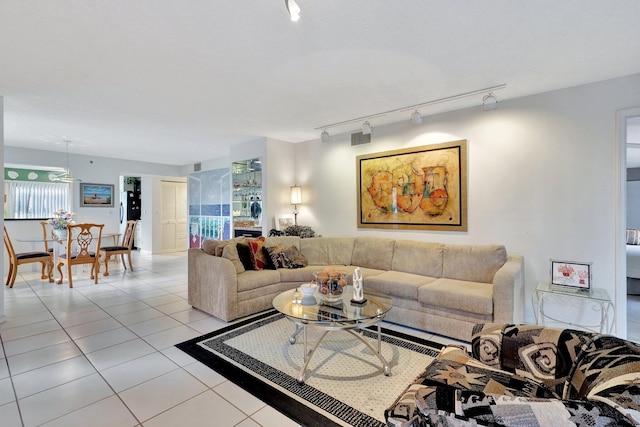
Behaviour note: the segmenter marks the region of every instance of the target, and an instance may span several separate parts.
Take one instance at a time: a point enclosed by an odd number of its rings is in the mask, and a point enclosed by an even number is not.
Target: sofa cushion
[[[507,255],[505,247],[501,245],[445,245],[444,252],[442,277],[453,279],[486,283],[491,283],[495,274],[505,263],[507,259]]]
[[[352,255],[355,238],[339,238],[327,237],[325,238],[310,238],[300,239],[300,249],[307,259],[310,265],[347,265],[351,264]]]
[[[373,290],[384,293],[388,295],[400,297],[404,298],[417,299],[418,291],[419,287],[435,280],[435,278],[395,271],[386,271],[380,274],[367,277],[363,280],[365,290]]]
[[[483,362],[498,368],[532,378],[543,383],[549,388],[554,390],[558,396],[567,397],[565,389],[573,368],[574,362],[584,347],[589,345],[594,334],[588,332],[569,329],[555,328],[535,325],[485,324],[476,326],[473,331],[472,344],[473,357]]]
[[[421,286],[418,290],[418,301],[427,304],[474,313],[488,315],[493,314],[493,288],[490,284],[440,278]]]
[[[353,252],[351,259],[351,264],[356,266],[386,270],[391,270],[395,241],[393,239],[373,237],[357,237],[355,241]]]
[[[271,236],[265,238],[265,246],[274,246],[279,244],[285,247],[289,247],[294,246],[300,250],[300,240],[301,240],[299,236]]]
[[[417,415],[421,420],[414,425],[453,426],[472,426],[479,425],[516,427],[543,426],[632,426],[632,421],[608,405],[598,402],[572,401],[549,398],[515,397],[442,387],[426,387],[417,390],[415,394]]]
[[[529,378],[488,366],[471,357],[466,351],[454,346],[444,348],[433,362],[423,372],[415,382],[424,385],[442,385],[453,386],[460,389],[515,396],[538,397],[558,397],[554,392],[541,383]]]
[[[236,269],[236,273],[239,274],[245,271],[245,269],[239,257],[236,243],[231,243],[223,246],[222,257],[227,259],[231,261]]]
[[[640,346],[629,341],[617,337],[599,335],[594,338],[592,342],[586,344],[575,359],[572,373],[565,391],[566,398],[590,398],[597,394],[604,397],[609,394],[608,389],[623,388],[619,386],[634,385],[628,383],[628,379],[620,381],[616,379],[630,373],[634,373],[636,390],[640,381]],[[640,395],[635,395],[636,410],[640,411]],[[608,387],[602,387],[603,383],[608,383]],[[623,393],[624,389],[619,391]]]
[[[315,271],[322,270],[324,266],[311,265],[302,268],[292,269],[282,269],[278,270],[280,277],[280,282],[296,282],[300,284],[313,282],[314,280],[313,272]]]
[[[225,245],[227,241],[223,240],[217,240],[207,239],[202,242],[202,250],[209,254],[210,255],[216,256],[216,248],[219,246]]]
[[[242,273],[237,276],[237,286],[238,292],[246,291],[260,288],[269,285],[279,283],[280,279],[280,276],[277,270],[262,270],[258,271],[254,270],[249,270]]]
[[[438,278],[442,276],[444,245],[438,243],[420,242],[405,240],[396,240],[394,249],[391,270],[400,272],[404,272]]]

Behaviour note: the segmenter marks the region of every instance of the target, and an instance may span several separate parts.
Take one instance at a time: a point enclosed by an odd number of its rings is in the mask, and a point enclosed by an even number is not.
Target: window
[[[62,209],[66,209],[70,206],[69,201],[69,185],[65,183],[35,182],[15,181],[5,182],[5,194],[6,198],[5,202],[4,217],[17,219],[32,218],[50,218],[56,210]]]

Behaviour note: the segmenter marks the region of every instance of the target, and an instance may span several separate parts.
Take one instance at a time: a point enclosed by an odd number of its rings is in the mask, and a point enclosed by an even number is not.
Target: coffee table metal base
[[[378,358],[382,364],[384,375],[389,376],[391,373],[391,367],[381,353],[381,328],[379,322],[382,319],[373,319],[368,322],[355,324],[350,322],[342,324],[321,325],[301,323],[294,319],[290,318],[298,327],[289,339],[289,342],[293,345],[296,341],[296,336],[302,332],[303,336],[304,363],[300,370],[297,381],[300,385],[304,384],[306,371],[313,355],[324,338],[329,332],[336,331],[345,331],[357,338],[367,346]],[[361,329],[377,322],[377,349],[363,337]],[[311,350],[308,351],[307,328],[319,329],[324,331]]]

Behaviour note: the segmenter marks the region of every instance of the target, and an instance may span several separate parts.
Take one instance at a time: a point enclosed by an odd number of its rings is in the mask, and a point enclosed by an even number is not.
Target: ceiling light
[[[371,126],[368,120],[362,123],[362,133],[363,135],[367,135],[371,134]]]
[[[413,124],[414,125],[420,125],[422,122],[422,118],[420,114],[416,109],[411,115],[411,121]]]
[[[497,99],[493,93],[488,93],[490,94],[485,95],[482,100],[483,104],[483,110],[485,111],[489,111],[496,110],[497,106]]]
[[[285,0],[285,4],[288,12],[289,12],[291,21],[297,22],[299,20],[300,16],[300,12],[301,10],[295,0]]]
[[[327,130],[323,130],[323,131],[321,134],[321,141],[324,143],[329,142],[330,138],[330,136]]]
[[[61,173],[56,174],[55,178],[52,177],[52,180],[68,183],[72,183],[76,181],[81,181],[78,179],[73,178],[72,174],[69,167],[69,145],[70,141],[65,139],[66,149],[66,169]]]

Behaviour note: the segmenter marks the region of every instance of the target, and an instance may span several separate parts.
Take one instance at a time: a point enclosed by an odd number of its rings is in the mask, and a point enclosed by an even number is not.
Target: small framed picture
[[[566,287],[566,289],[572,289],[589,291],[591,287],[591,267],[592,263],[578,262],[571,261],[551,260],[551,284],[554,285]]]
[[[289,227],[294,225],[294,215],[292,214],[281,214],[275,216],[275,229],[278,231],[282,231]]]
[[[102,184],[80,183],[80,207],[114,207],[114,185],[110,184]]]

